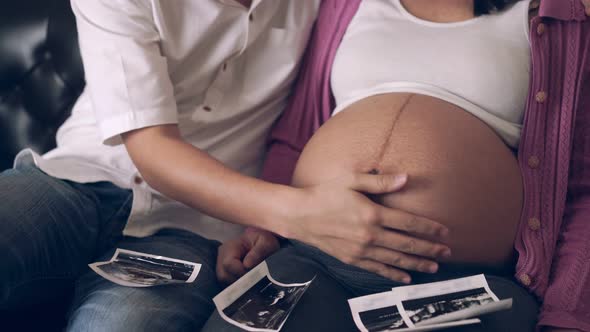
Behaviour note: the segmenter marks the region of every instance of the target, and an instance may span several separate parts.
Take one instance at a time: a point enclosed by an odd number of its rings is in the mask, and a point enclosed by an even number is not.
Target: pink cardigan
[[[540,16],[534,19],[531,30],[532,64],[532,77],[518,157],[523,177],[525,197],[523,210],[515,244],[519,257],[516,269],[516,278],[543,301],[538,325],[578,329],[590,332],[590,20],[586,20],[583,7],[579,0],[542,0]],[[316,130],[330,117],[334,104],[330,86],[331,68],[336,51],[348,25],[362,0],[323,0],[319,16],[290,105],[274,129],[269,140],[270,147],[263,175],[269,181],[288,184],[300,152]]]

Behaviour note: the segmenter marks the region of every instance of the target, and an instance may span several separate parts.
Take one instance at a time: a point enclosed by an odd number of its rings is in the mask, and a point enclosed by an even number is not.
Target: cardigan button
[[[539,167],[540,163],[540,159],[536,156],[530,156],[528,160],[528,164],[531,169],[536,169]]]
[[[539,219],[537,218],[530,218],[528,221],[528,225],[531,230],[536,231],[540,229],[541,228],[541,224]]]
[[[542,23],[538,23],[536,31],[538,36],[539,35],[540,36],[544,34],[546,29],[546,25]]]
[[[542,103],[546,101],[547,97],[547,96],[546,92],[542,91],[540,91],[535,95],[535,99],[538,103]]]
[[[521,274],[519,277],[520,282],[525,286],[528,287],[532,284],[532,280],[530,276],[527,274]]]

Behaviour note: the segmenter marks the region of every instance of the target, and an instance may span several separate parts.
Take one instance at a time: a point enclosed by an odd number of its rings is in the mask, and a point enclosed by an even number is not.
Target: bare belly
[[[512,259],[515,234],[521,211],[523,190],[520,172],[515,156],[491,128],[471,114],[454,105],[432,97],[399,93],[390,93],[367,98],[356,103],[336,115],[321,127],[306,146],[296,167],[293,184],[297,186],[306,186],[318,183],[353,172],[368,172],[375,168],[381,173],[409,173],[409,183],[403,191],[378,197],[378,201],[387,206],[397,208],[441,222],[450,228],[452,239],[450,244],[453,252],[450,262],[478,264],[497,267],[504,265]]]

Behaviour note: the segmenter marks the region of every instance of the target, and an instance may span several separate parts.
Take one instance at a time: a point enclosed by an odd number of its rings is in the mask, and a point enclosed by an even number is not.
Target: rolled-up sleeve
[[[151,126],[177,123],[178,119],[172,83],[169,76],[166,58],[162,55],[160,34],[155,23],[151,1],[147,0],[71,0],[72,9],[75,13],[80,44],[87,85],[86,90],[91,99],[99,129],[104,143],[108,145],[121,144],[120,135],[126,132]]]

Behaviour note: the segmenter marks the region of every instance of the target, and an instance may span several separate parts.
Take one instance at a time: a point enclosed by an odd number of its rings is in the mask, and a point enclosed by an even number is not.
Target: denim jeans
[[[215,265],[218,243],[188,232],[177,230],[165,230],[146,238],[123,237],[122,231],[131,209],[132,193],[106,182],[82,184],[52,178],[33,166],[5,171],[0,176],[0,310],[16,310],[60,298],[66,286],[75,285],[75,292],[68,318],[67,331],[198,331],[213,311],[212,297],[220,291],[215,275]],[[89,269],[87,264],[95,261],[108,260],[116,248],[122,248],[197,262],[203,265],[195,282],[191,284],[145,288],[131,288],[119,286],[104,279]]]
[[[316,277],[286,322],[282,331],[287,332],[297,331],[316,332],[332,331],[345,332],[358,331],[353,321],[347,301],[351,298],[389,290],[399,284],[375,274],[343,263],[317,249],[294,241],[293,245],[281,249],[267,260],[271,275],[280,282],[289,283],[306,282]],[[494,332],[498,331],[515,332],[527,332],[534,331],[539,308],[536,298],[508,276],[486,275],[490,287],[500,299],[513,297],[514,301],[512,310],[499,312],[481,317],[482,323],[475,325],[450,329],[445,331],[468,332]],[[419,283],[439,281],[466,276],[478,273],[477,269],[454,267],[441,267],[441,271],[435,275],[418,273],[412,274],[414,282]],[[224,321],[216,310],[203,329],[202,332],[233,332],[242,330]]]

